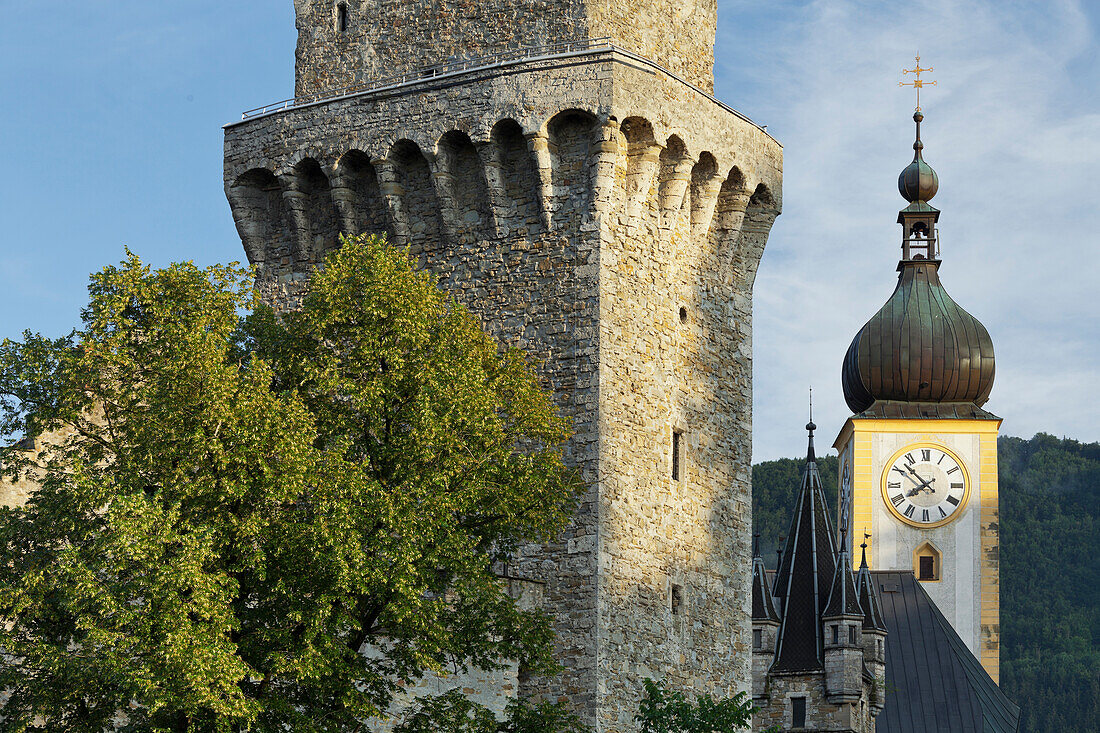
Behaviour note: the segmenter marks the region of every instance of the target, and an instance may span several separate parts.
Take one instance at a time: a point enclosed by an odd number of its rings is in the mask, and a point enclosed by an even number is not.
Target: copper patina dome
[[[907,402],[970,402],[980,407],[987,401],[994,382],[994,352],[991,338],[983,325],[952,300],[939,281],[937,261],[919,260],[902,263],[897,287],[888,301],[855,336],[844,359],[842,378],[845,399],[852,412],[861,413],[879,400]]]
[[[968,403],[979,407],[987,401],[994,382],[995,362],[992,340],[984,326],[951,299],[940,282],[938,271],[940,265],[937,229],[939,211],[927,204],[938,188],[938,176],[921,158],[920,123],[924,117],[918,111],[913,120],[917,123],[916,156],[899,178],[899,189],[910,204],[900,212],[898,221],[903,227],[903,256],[898,266],[898,283],[891,297],[854,337],[843,362],[842,381],[846,403],[856,413],[864,412],[877,402],[924,403]]]

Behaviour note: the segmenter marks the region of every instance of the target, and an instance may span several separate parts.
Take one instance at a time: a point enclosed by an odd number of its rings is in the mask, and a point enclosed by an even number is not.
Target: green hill
[[[1001,686],[1021,707],[1021,730],[1025,733],[1082,733],[1100,730],[1100,443],[1087,444],[1039,433],[1030,440],[1003,436],[999,442],[999,468],[1001,524]],[[804,459],[778,459],[753,466],[753,517],[769,567],[773,564],[778,537],[787,531]],[[818,459],[823,483],[832,507],[836,500],[836,457]]]

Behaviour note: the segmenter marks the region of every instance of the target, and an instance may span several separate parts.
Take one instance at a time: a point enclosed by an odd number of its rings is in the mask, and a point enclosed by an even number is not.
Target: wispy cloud
[[[1096,180],[1100,156],[1100,109],[1096,21],[1081,2],[1004,2],[931,0],[907,4],[843,1],[778,4],[766,11],[743,3],[720,3],[719,95],[764,121],[785,145],[785,210],[775,226],[756,284],[754,457],[759,460],[798,452],[808,385],[815,385],[816,420],[826,433],[839,430],[847,414],[839,384],[840,361],[853,335],[892,292],[901,237],[894,214],[904,203],[896,193],[896,175],[911,157],[913,91],[898,89],[901,67],[910,68],[917,50],[939,84],[923,94],[925,157],[939,171],[944,284],[955,299],[989,328],[998,354],[997,382],[988,408],[1005,417],[1004,432],[1027,436],[1042,430],[1087,440],[1100,440],[1100,323]],[[752,23],[739,23],[740,13],[748,13]]]

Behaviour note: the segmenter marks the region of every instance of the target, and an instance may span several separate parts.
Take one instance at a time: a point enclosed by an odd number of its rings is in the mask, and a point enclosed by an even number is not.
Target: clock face
[[[969,475],[963,462],[952,452],[940,446],[928,444],[913,444],[899,451],[887,466],[882,476],[882,494],[887,507],[900,520],[915,527],[932,528],[946,524],[958,518],[966,504],[970,491]]]

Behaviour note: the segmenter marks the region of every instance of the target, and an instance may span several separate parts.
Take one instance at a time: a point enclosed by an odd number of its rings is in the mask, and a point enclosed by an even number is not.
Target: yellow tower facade
[[[920,127],[923,116],[917,108],[914,159],[899,177],[899,190],[908,203],[897,219],[903,228],[902,253],[895,292],[854,337],[841,369],[845,398],[853,413],[833,444],[839,454],[839,522],[848,528],[848,538],[868,534],[868,559],[875,570],[911,571],[995,682],[999,677],[999,546],[997,440],[1002,419],[983,409],[993,385],[995,366],[993,344],[985,327],[950,298],[939,278],[941,262],[937,231],[939,211],[928,203],[938,188],[938,176],[922,158]]]
[[[999,678],[999,565],[997,443],[1001,420],[980,410],[979,417],[890,417],[876,412],[849,417],[834,444],[839,454],[840,483],[850,495],[850,538],[855,533],[868,533],[868,562],[875,570],[911,570],[947,619],[995,681]]]

